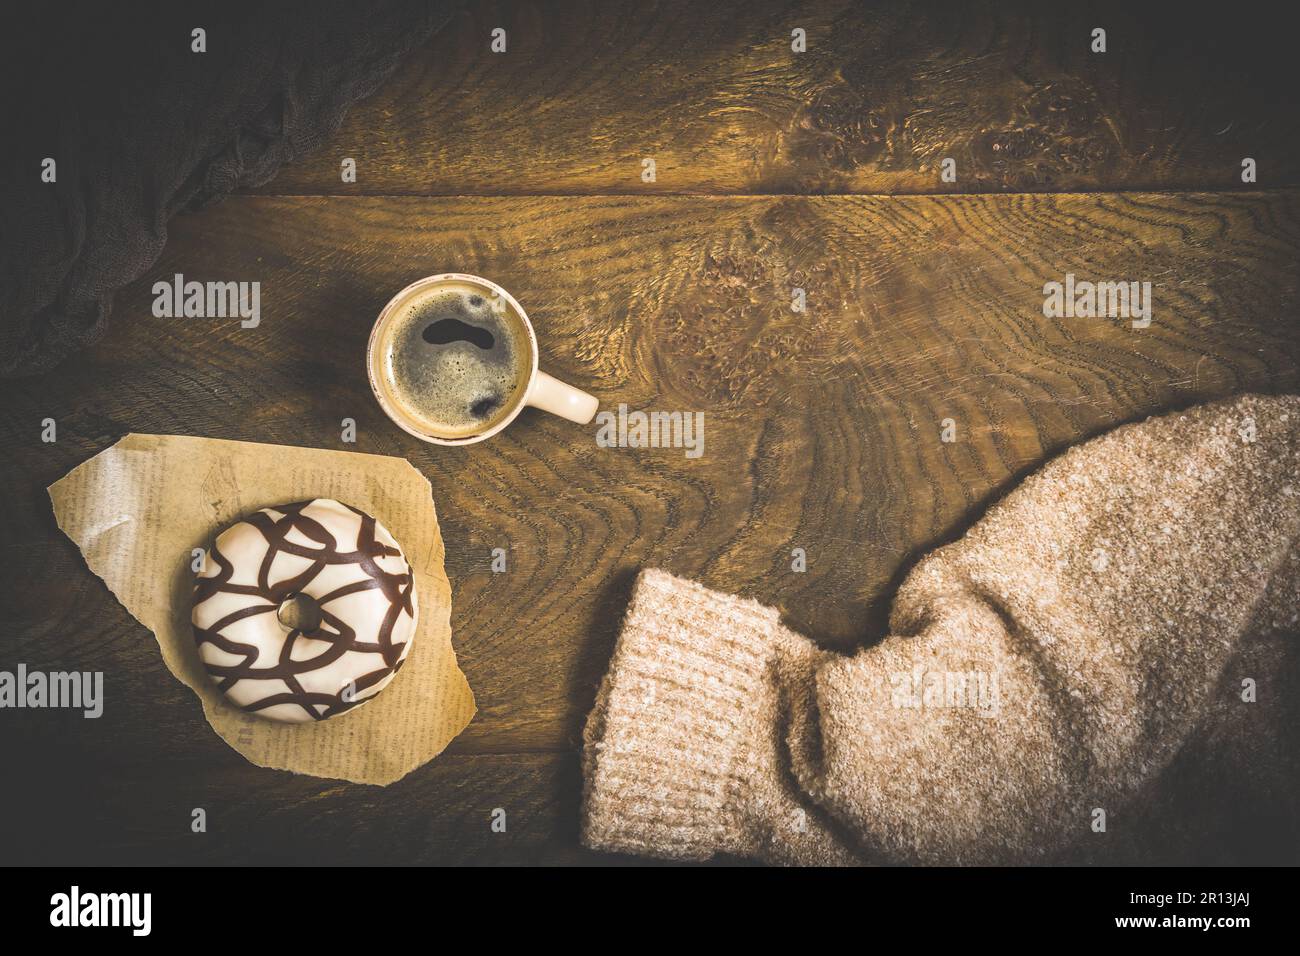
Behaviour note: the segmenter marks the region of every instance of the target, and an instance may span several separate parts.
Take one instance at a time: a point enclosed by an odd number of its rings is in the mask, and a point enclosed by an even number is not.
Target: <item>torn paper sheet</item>
[[[190,437],[130,434],[48,488],[59,527],[80,547],[88,565],[133,615],[156,635],[166,667],[200,697],[208,722],[227,743],[256,765],[380,786],[395,781],[439,754],[475,715],[474,697],[452,651],[450,623],[451,590],[444,568],[444,548],[428,481],[404,458]],[[229,705],[201,666],[190,625],[193,548],[207,548],[219,531],[238,518],[260,508],[312,498],[334,498],[376,517],[399,541],[415,573],[420,612],[412,653],[390,686],[363,707],[319,723],[284,724],[249,715]]]

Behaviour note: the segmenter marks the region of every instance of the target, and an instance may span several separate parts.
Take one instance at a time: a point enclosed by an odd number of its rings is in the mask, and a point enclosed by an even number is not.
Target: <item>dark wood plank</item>
[[[47,761],[34,754],[24,764],[40,770],[25,776],[22,810],[0,817],[0,859],[7,864],[116,865],[257,865],[554,864],[611,863],[621,859],[583,850],[578,843],[579,776],[576,755],[445,756],[386,788],[353,785],[255,768],[228,750],[233,760],[206,759],[200,763],[161,761],[150,767],[120,768],[108,752],[86,756],[76,765]],[[195,808],[204,810],[206,833],[192,831]],[[492,831],[493,813],[505,810],[505,832]]]
[[[580,775],[576,754],[447,755],[385,788],[345,784],[252,767],[230,753],[232,760],[161,761],[149,766],[121,767],[110,752],[81,755],[79,762],[52,761],[25,742],[5,753],[26,769],[22,794],[6,793],[7,812],[0,817],[0,861],[8,865],[316,865],[643,865],[655,861],[587,850],[579,845]],[[1227,862],[1287,863],[1286,848],[1259,842],[1258,831],[1220,806],[1206,806],[1206,824],[1215,831],[1238,829],[1240,839],[1207,844],[1190,837],[1179,820],[1163,818],[1121,821],[1126,838],[1106,842],[1102,850],[1090,839],[1063,855],[1061,862],[1217,865]],[[711,862],[722,865],[746,862],[723,856]],[[193,830],[200,809],[205,831]],[[505,829],[492,828],[503,812]]]
[[[339,447],[341,418],[358,422],[356,450],[406,456],[431,479],[447,545],[455,646],[479,701],[479,714],[450,753],[574,753],[637,568],[654,564],[781,607],[790,623],[832,646],[848,646],[882,635],[892,589],[918,555],[957,534],[991,501],[1053,453],[1120,422],[1241,390],[1293,390],[1300,386],[1300,325],[1294,318],[1300,281],[1300,192],[973,197],[389,199],[241,198],[178,220],[162,262],[119,297],[113,328],[105,342],[42,379],[0,384],[0,431],[10,437],[4,472],[1,642],[8,660],[46,668],[104,669],[109,685],[105,717],[69,728],[67,714],[27,719],[22,732],[64,759],[109,752],[124,766],[174,760],[238,761],[204,726],[196,700],[164,672],[150,635],[125,614],[54,526],[44,487],[128,430]],[[679,449],[601,449],[588,429],[529,411],[500,437],[466,450],[424,445],[385,420],[368,391],[362,356],[371,321],[390,294],[416,276],[453,268],[489,275],[511,289],[535,318],[547,368],[617,406],[706,413],[705,454],[692,461]],[[1110,319],[1044,319],[1042,285],[1067,273],[1154,282],[1154,318],[1148,330]],[[191,278],[262,281],[262,325],[243,331],[235,320],[153,319],[151,283],[178,271]],[[509,572],[490,572],[491,548],[509,548]],[[809,313],[790,312],[792,286],[807,288]],[[58,442],[39,441],[42,418],[58,420]],[[807,573],[790,570],[794,547],[808,549]],[[942,419],[955,419],[959,441],[940,442]]]
[[[374,98],[357,106],[323,148],[264,187],[267,193],[351,194],[778,193],[835,192],[890,193],[1243,188],[1241,160],[1257,160],[1260,188],[1300,183],[1300,116],[1295,112],[1289,29],[1270,29],[1266,11],[1236,18],[1217,9],[1112,0],[1077,4],[858,2],[825,0],[700,3],[689,0],[552,3],[525,0],[474,4],[415,54]],[[940,163],[949,157],[957,161],[957,182],[941,182]],[[489,50],[492,29],[507,30],[507,52]],[[340,161],[357,160],[357,182],[341,182]],[[791,52],[791,31],[806,30],[807,53]],[[1095,27],[1107,30],[1107,53],[1091,52]],[[642,158],[655,158],[657,181],[642,182]]]

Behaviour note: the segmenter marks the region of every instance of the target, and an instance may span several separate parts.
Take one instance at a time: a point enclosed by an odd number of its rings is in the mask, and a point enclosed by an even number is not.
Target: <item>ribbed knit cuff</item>
[[[777,705],[770,672],[785,632],[779,625],[777,612],[755,602],[720,594],[662,571],[647,570],[640,574],[613,658],[584,731],[583,843],[594,848],[653,855],[673,859],[705,859],[719,852],[752,853],[755,835],[747,832],[741,814],[756,773],[761,772]]]

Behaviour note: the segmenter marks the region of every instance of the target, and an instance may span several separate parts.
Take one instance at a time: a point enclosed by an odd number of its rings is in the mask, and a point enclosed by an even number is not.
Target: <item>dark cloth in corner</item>
[[[249,6],[237,4],[48,4],[23,22],[11,13],[0,33],[0,77],[3,81],[6,144],[0,163],[0,377],[45,373],[71,352],[94,342],[105,330],[115,290],[144,274],[158,259],[166,241],[168,220],[178,211],[198,208],[238,189],[267,183],[282,165],[308,153],[336,129],[349,105],[374,91],[404,56],[452,18],[460,2],[318,0]],[[192,30],[206,31],[206,53],[192,52]],[[45,158],[55,159],[56,182],[41,182]]]

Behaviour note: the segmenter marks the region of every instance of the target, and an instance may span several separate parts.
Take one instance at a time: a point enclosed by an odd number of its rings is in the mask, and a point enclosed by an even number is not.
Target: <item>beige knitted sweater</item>
[[[828,652],[782,625],[775,610],[651,569],[641,574],[609,669],[585,730],[583,840],[594,848],[698,860],[722,853],[785,863],[992,863],[1076,860],[1163,861],[1196,861],[1300,855],[1296,845],[1297,635],[1300,631],[1300,397],[1246,396],[1122,427],[1066,452],[993,507],[962,539],[930,554],[914,568],[894,599],[889,637],[850,656]],[[1238,825],[1226,855],[1209,853],[1204,843],[1224,820]],[[1259,847],[1241,847],[1253,819],[1262,827]]]

